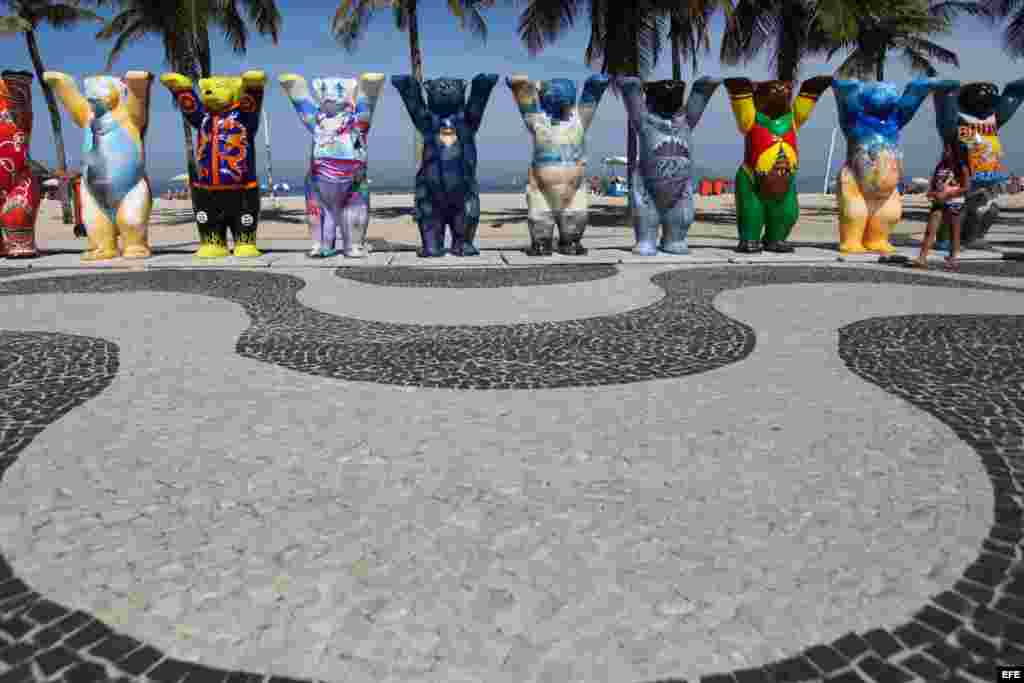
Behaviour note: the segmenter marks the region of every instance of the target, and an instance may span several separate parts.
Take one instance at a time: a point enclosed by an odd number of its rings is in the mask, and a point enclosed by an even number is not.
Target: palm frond
[[[36,15],[39,22],[46,23],[52,28],[59,30],[65,30],[70,29],[85,21],[95,21],[102,22],[104,18],[90,10],[73,5],[62,3],[55,3],[51,4],[40,4]]]
[[[254,27],[257,34],[269,36],[273,44],[278,44],[279,35],[283,21],[282,15],[278,9],[274,0],[241,0],[248,11],[248,16]],[[239,0],[233,0],[233,4]]]
[[[1017,57],[1024,56],[1024,11],[1017,11],[1012,17],[1008,23],[1004,31],[1003,41],[1005,51],[1012,56]]]
[[[527,47],[531,56],[537,55],[544,47],[555,42],[561,33],[572,27],[576,16],[581,7],[581,0],[527,0],[527,5],[520,16],[518,30],[520,38]],[[589,5],[604,5],[600,0],[591,0]]]
[[[927,56],[909,47],[905,47],[902,51],[902,57],[907,64],[911,72],[917,75],[921,75],[932,78],[939,74]]]
[[[342,0],[331,22],[331,32],[335,39],[346,51],[354,52],[365,32],[376,5],[372,0]]]
[[[16,15],[8,15],[0,17],[0,34],[10,36],[33,30],[33,25],[28,21]]]

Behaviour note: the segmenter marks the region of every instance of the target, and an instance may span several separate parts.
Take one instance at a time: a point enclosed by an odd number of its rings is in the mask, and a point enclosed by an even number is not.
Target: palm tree
[[[70,29],[85,21],[102,21],[101,17],[91,11],[79,6],[78,0],[68,0],[64,2],[49,0],[4,0],[12,13],[0,18],[0,33],[8,35],[19,33],[24,35],[37,80],[41,86],[50,115],[57,155],[57,172],[64,178],[67,174],[67,161],[63,138],[60,111],[51,88],[41,79],[45,69],[40,53],[35,32],[42,23],[59,30]],[[71,224],[73,220],[70,193],[64,193],[62,211],[64,224]]]
[[[240,9],[244,9],[258,34],[270,36],[275,45],[278,41],[282,20],[274,0],[95,0],[100,4],[116,4],[120,10],[96,36],[102,40],[113,40],[107,63],[107,70],[112,69],[114,62],[132,42],[151,35],[159,36],[163,43],[166,62],[171,69],[195,80],[212,75],[211,44],[209,30],[211,25],[221,30],[235,54],[246,54],[249,29]],[[194,179],[196,175],[191,126],[183,118],[187,165],[190,178]]]
[[[411,70],[413,77],[422,83],[423,77],[422,55],[419,38],[418,0],[342,0],[332,20],[331,31],[338,43],[351,54],[355,51],[368,26],[370,19],[376,10],[390,8],[393,13],[396,28],[408,34]],[[460,23],[461,28],[482,41],[486,41],[487,27],[481,9],[494,6],[494,0],[448,0],[449,11]],[[417,130],[415,134],[415,156],[418,164],[422,157],[422,140]]]
[[[839,50],[846,50],[850,53],[837,71],[840,76],[882,81],[885,76],[885,64],[888,54],[893,51],[899,51],[912,72],[930,77],[938,75],[933,62],[959,67],[958,57],[955,53],[930,40],[929,35],[948,33],[954,18],[959,14],[982,15],[985,10],[976,2],[929,2],[921,0],[892,0],[882,13],[867,11],[862,2],[846,3],[846,16],[838,18],[830,14],[822,14],[822,27],[836,40],[828,53],[830,60]]]

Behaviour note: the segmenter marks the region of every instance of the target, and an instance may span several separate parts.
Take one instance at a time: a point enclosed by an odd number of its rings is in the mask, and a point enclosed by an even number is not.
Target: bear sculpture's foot
[[[417,256],[421,258],[433,258],[442,257],[446,254],[443,249],[430,249],[420,248],[417,252]]]
[[[793,253],[795,249],[793,246],[784,241],[769,241],[764,243],[763,249],[766,251],[776,253]]]
[[[362,245],[354,245],[343,251],[343,255],[348,258],[366,258],[370,252]]]
[[[473,243],[465,243],[460,245],[452,245],[451,253],[456,256],[480,256],[480,251]]]
[[[579,239],[578,239],[566,242],[559,241],[558,250],[562,255],[579,256],[585,255],[588,251],[582,245]]]
[[[228,249],[225,245],[213,244],[203,244],[195,254],[196,257],[201,258],[220,258],[227,257],[230,253]]]
[[[936,251],[949,252],[951,248],[951,242],[948,240],[942,240],[935,242],[933,249]]]
[[[526,250],[526,254],[532,256],[551,256],[553,253],[553,239],[538,239],[533,241],[530,247]]]
[[[891,245],[886,239],[885,241],[871,242],[865,242],[864,247],[866,251],[877,253],[885,255],[896,253],[896,248]]]
[[[139,245],[129,245],[124,248],[123,255],[125,259],[140,259],[149,257],[153,254],[149,248]]]
[[[675,242],[665,242],[661,244],[660,249],[662,252],[675,255],[686,255],[690,252],[686,241],[677,241]]]
[[[750,254],[762,252],[760,240],[740,240],[736,249],[736,252]]]
[[[642,256],[652,256],[657,255],[658,251],[657,246],[652,242],[639,242],[633,247],[632,253]]]
[[[243,243],[235,246],[233,253],[235,257],[249,258],[258,257],[262,255],[255,245],[250,243]]]
[[[333,257],[337,255],[337,251],[335,249],[321,248],[316,248],[310,252],[307,256],[314,259],[327,258]]]
[[[118,257],[119,253],[115,250],[111,250],[95,249],[95,250],[84,252],[81,257],[81,260],[86,262],[108,260]]]

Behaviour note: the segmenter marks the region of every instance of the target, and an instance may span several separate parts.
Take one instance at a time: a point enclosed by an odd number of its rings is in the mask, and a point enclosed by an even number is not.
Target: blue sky
[[[582,63],[589,30],[585,19],[539,57],[531,58],[518,39],[516,28],[520,7],[498,7],[487,12],[490,34],[486,44],[460,32],[441,0],[423,1],[420,16],[425,75],[429,78],[442,75],[469,78],[480,72],[498,72],[503,78],[494,91],[478,139],[481,180],[525,174],[530,156],[529,139],[503,77],[519,71],[537,78],[567,77],[582,81],[592,72]],[[408,38],[395,30],[388,10],[376,15],[357,53],[349,55],[336,45],[329,32],[329,17],[335,1],[289,0],[278,2],[285,17],[279,45],[253,35],[247,56],[234,55],[215,37],[213,62],[215,73],[237,74],[250,67],[268,71],[269,85],[265,106],[271,121],[274,172],[277,177],[302,177],[309,150],[309,138],[276,81],[277,75],[294,70],[308,78],[323,75],[353,76],[366,71],[409,73]],[[953,34],[936,39],[960,55],[961,68],[944,70],[939,76],[963,80],[993,80],[1000,85],[1024,74],[1024,62],[1014,62],[1001,51],[1001,38],[985,24],[963,18]],[[382,182],[414,175],[411,125],[396,91],[388,83],[378,107],[370,136],[370,163],[373,176]],[[742,140],[737,134],[724,88],[717,91],[695,135],[694,154],[698,166],[732,176],[742,155]],[[109,45],[95,41],[95,26],[66,31],[41,30],[38,37],[47,69],[66,71],[77,79],[103,70]],[[149,174],[157,182],[183,171],[182,128],[167,91],[155,82],[147,147]],[[588,137],[590,168],[596,173],[601,158],[625,153],[625,112],[621,102],[609,90],[601,104]],[[801,177],[822,177],[830,136],[836,121],[834,98],[828,92],[801,133]],[[927,101],[902,134],[908,175],[929,173],[939,156],[931,100]],[[144,68],[158,75],[165,71],[162,46],[155,37],[130,46],[115,65],[115,73]],[[719,17],[712,43],[712,54],[702,60],[698,75],[770,78],[767,57],[747,67],[721,67],[716,57],[722,21]],[[54,159],[51,128],[40,88],[34,84],[35,129],[31,148],[33,157],[50,165]],[[1000,132],[1011,170],[1024,173],[1024,124],[1023,111]],[[32,69],[23,37],[0,40],[0,62],[6,69]],[[82,133],[62,111],[64,134],[71,162],[79,163]],[[840,56],[831,62],[809,61],[803,67],[802,77],[833,72],[840,62]],[[894,57],[887,66],[887,78],[899,84],[910,77],[899,59]],[[666,51],[653,77],[670,78],[672,65]],[[838,168],[846,146],[838,136],[834,168]],[[266,155],[261,145],[257,156],[262,170]],[[695,76],[686,68],[684,78],[691,82]]]

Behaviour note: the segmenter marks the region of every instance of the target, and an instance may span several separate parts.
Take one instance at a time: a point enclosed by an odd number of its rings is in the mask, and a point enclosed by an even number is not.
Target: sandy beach
[[[525,196],[520,194],[489,194],[481,196],[482,212],[478,236],[482,247],[505,247],[528,242]],[[412,194],[373,194],[369,240],[375,249],[417,245],[420,239],[413,217]],[[790,240],[797,244],[835,243],[838,239],[837,216],[834,196],[803,193],[800,197],[801,216]],[[183,246],[198,241],[190,201],[157,199],[150,228],[150,241],[155,246]],[[697,219],[690,231],[691,242],[697,244],[736,240],[734,195],[697,197]],[[258,232],[260,240],[309,242],[303,198],[287,197],[278,200],[279,209],[265,199]],[[584,241],[594,246],[628,243],[632,240],[632,228],[626,212],[624,198],[594,197],[591,202],[591,218]],[[1024,198],[1023,194],[1000,196],[1001,216],[991,235],[995,239],[1024,241]],[[62,224],[59,203],[45,200],[36,226],[39,246],[45,250],[50,243],[66,243],[73,239],[72,226]],[[922,194],[905,196],[903,219],[894,231],[894,244],[916,239],[923,235],[928,203]]]

